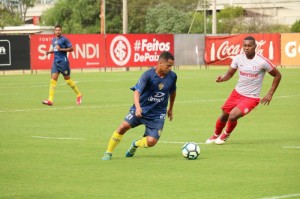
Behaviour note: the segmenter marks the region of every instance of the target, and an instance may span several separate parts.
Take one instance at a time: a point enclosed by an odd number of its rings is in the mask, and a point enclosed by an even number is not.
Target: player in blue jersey
[[[145,130],[143,138],[134,141],[126,152],[126,157],[130,157],[134,156],[135,152],[138,147],[145,148],[154,146],[158,141],[162,132],[166,115],[171,121],[173,117],[173,107],[176,95],[176,88],[177,74],[170,70],[174,64],[174,56],[169,52],[163,52],[159,57],[158,62],[156,67],[150,69],[143,73],[138,82],[135,86],[131,88],[134,92],[134,103],[124,120],[110,138],[107,149],[102,159],[105,160],[110,160],[114,149],[121,140],[123,136],[129,129],[134,128],[142,124],[145,125]],[[169,107],[167,111],[168,102],[169,100]]]
[[[72,44],[70,42],[67,38],[61,35],[62,33],[62,28],[60,25],[56,25],[55,28],[54,33],[56,37],[52,39],[52,50],[46,52],[47,55],[51,53],[54,53],[54,60],[52,66],[51,72],[51,76],[48,101],[46,100],[42,101],[43,104],[51,106],[53,105],[53,100],[59,74],[63,75],[66,83],[73,89],[77,96],[76,101],[77,105],[81,104],[82,99],[82,95],[79,90],[75,83],[70,77],[70,70],[69,61],[67,57],[67,52],[72,52],[73,50]]]

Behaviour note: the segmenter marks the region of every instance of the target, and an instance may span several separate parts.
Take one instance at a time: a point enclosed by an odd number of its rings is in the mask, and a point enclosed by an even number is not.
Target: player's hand
[[[136,108],[135,115],[135,116],[139,118],[142,117],[142,109],[140,108]]]
[[[56,45],[55,47],[59,52],[60,50],[61,49],[59,45]]]
[[[222,76],[218,76],[216,80],[216,82],[222,82],[223,81],[223,77]]]
[[[172,121],[173,117],[173,111],[172,110],[168,110],[167,114],[168,114],[169,121]]]
[[[260,100],[260,103],[264,105],[269,105],[269,104],[272,99],[272,95],[271,94],[267,94],[265,97]]]

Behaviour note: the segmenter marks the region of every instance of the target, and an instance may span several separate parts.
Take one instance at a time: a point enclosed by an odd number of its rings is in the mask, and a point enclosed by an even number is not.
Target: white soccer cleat
[[[224,144],[227,139],[228,139],[230,134],[228,134],[224,131],[215,141],[215,143],[219,145]]]
[[[213,134],[215,135],[213,135],[208,139],[206,140],[206,144],[209,144],[214,143],[219,136],[220,135]]]

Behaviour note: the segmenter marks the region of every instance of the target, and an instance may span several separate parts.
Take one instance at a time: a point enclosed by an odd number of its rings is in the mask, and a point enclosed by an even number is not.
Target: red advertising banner
[[[300,66],[300,34],[298,33],[283,33],[285,34],[281,34],[281,63],[282,65],[293,66]]]
[[[256,48],[256,52],[262,55],[267,58],[275,65],[280,65],[280,34],[238,34],[240,35],[222,36],[205,36],[205,60],[206,64],[211,65],[230,65],[233,58],[238,54],[243,53],[243,41],[245,37],[249,36],[253,36],[256,40],[257,47]]]
[[[120,66],[124,67],[139,66],[155,66],[161,52],[165,51],[169,51],[174,54],[174,34],[124,34],[120,35],[114,34],[110,34],[106,36],[106,62],[107,66],[114,67]]]
[[[73,45],[74,51],[68,54],[69,59],[71,68],[94,68],[105,67],[105,36],[98,34],[67,34],[63,36],[68,38]],[[30,41],[31,63],[31,69],[36,70],[51,69],[53,58],[53,54],[46,55],[45,52],[50,50],[52,48],[51,43],[52,39],[56,35],[50,35],[42,34],[40,35],[31,35]]]

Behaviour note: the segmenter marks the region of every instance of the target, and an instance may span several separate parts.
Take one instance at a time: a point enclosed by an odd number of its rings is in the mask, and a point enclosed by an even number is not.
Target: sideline
[[[290,194],[286,195],[276,196],[269,197],[259,198],[260,199],[278,199],[289,198],[296,197],[300,196],[300,193],[295,193],[297,194]]]
[[[83,140],[86,138],[80,138],[66,137],[54,137],[40,136],[30,136],[33,138],[44,139],[48,139],[63,140]]]

